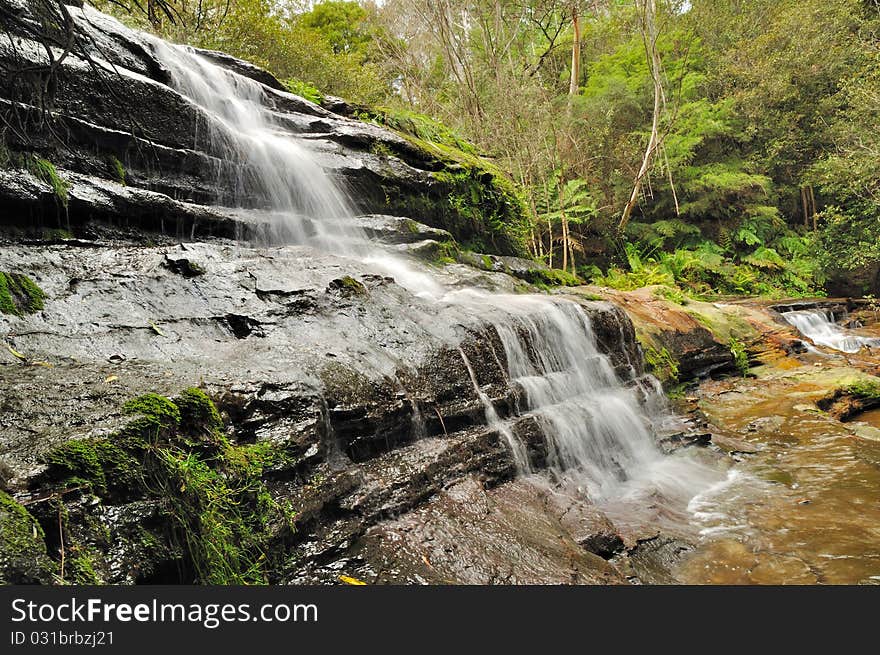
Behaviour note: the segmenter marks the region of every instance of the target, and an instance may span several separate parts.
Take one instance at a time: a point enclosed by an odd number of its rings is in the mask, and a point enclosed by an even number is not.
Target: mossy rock
[[[215,405],[203,390],[196,388],[191,388],[182,392],[173,402],[179,410],[179,426],[182,433],[196,437],[199,437],[218,445],[222,442],[222,433],[223,421]],[[174,417],[173,412],[168,417]]]
[[[570,272],[559,269],[536,269],[530,271],[525,275],[520,275],[521,278],[541,288],[566,287],[578,286],[583,284],[582,280]]]
[[[56,486],[67,488],[82,487],[103,497],[124,497],[140,483],[141,473],[138,459],[109,439],[81,439],[69,441],[51,450],[43,457],[48,466],[42,477]]]
[[[679,381],[679,363],[673,355],[664,347],[657,349],[642,341],[642,345],[644,353],[644,359],[650,373],[654,375],[663,385],[666,388],[676,385]]]
[[[145,394],[124,404],[123,410],[134,417],[125,427],[108,437],[71,440],[51,450],[42,457],[48,466],[37,484],[42,491],[59,492],[65,517],[70,503],[83,494],[94,493],[102,503],[130,508],[140,503],[157,507],[156,522],[144,532],[150,543],[128,544],[166,562],[171,555],[180,560],[180,582],[227,583],[265,583],[269,558],[265,546],[277,531],[293,525],[291,509],[273,499],[263,482],[264,471],[286,457],[285,452],[268,443],[232,445],[224,434],[221,415],[205,391],[190,387],[173,399],[157,394]],[[108,569],[108,536],[99,538],[101,524],[82,531],[90,515],[100,524],[102,513],[92,514],[88,508],[72,532],[86,538],[68,538],[69,553],[64,573],[65,583],[86,584],[101,582]],[[146,560],[143,571],[160,565]],[[89,501],[81,507],[94,507]]]
[[[55,567],[47,552],[43,530],[26,508],[4,492],[0,491],[0,584],[47,584],[51,582]]]
[[[335,279],[330,282],[328,286],[328,291],[335,292],[344,297],[349,298],[356,296],[363,296],[367,295],[367,289],[362,283],[350,276],[347,275],[340,278]]]
[[[372,122],[394,131],[406,141],[408,147],[395,147],[391,153],[387,144],[378,145],[378,154],[385,156],[393,154],[407,161],[413,151],[420,153],[418,158],[432,164],[432,177],[441,185],[429,194],[418,194],[409,189],[401,194],[400,189],[385,187],[386,203],[390,212],[402,215],[426,217],[432,216],[460,242],[470,249],[506,255],[527,256],[526,238],[529,230],[528,213],[522,191],[502,169],[480,155],[476,147],[441,123],[426,116],[396,109],[362,107],[352,115],[357,119]]]
[[[854,419],[862,413],[880,406],[880,379],[873,377],[862,377],[842,384],[816,403],[820,410],[826,411],[833,417],[844,422]]]
[[[44,309],[45,294],[36,283],[24,274],[4,272],[0,272],[0,312],[17,316],[35,313]]]

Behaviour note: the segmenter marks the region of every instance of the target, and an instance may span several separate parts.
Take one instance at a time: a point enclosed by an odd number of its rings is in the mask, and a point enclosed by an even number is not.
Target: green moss
[[[742,342],[735,338],[731,338],[729,342],[730,351],[737,369],[744,378],[749,373],[749,358],[746,347]]]
[[[468,154],[477,155],[477,149],[473,144],[462,138],[444,124],[425,115],[410,111],[383,107],[365,108],[355,116],[361,120],[375,123],[427,142],[456,149]]]
[[[343,297],[360,296],[367,295],[367,289],[361,282],[350,276],[345,276],[332,280],[328,289],[338,291]]]
[[[126,185],[126,174],[125,169],[122,163],[118,158],[111,156],[109,162],[112,173],[117,181],[122,185]]]
[[[449,189],[440,204],[434,207],[434,211],[442,216],[446,227],[457,239],[474,250],[488,250],[501,254],[526,255],[525,239],[528,232],[528,223],[523,200],[520,193],[510,180],[498,169],[489,164],[468,156],[458,154],[465,162],[447,161],[447,170],[432,173],[434,178],[445,185]],[[438,146],[431,146],[430,150],[436,150]]]
[[[528,281],[539,286],[553,287],[566,286],[578,286],[583,283],[577,276],[560,269],[538,269],[536,268],[528,273],[525,277]]]
[[[482,265],[485,270],[493,270],[494,265],[492,258],[488,255],[484,254],[481,258]]]
[[[665,347],[658,350],[650,346],[643,344],[644,355],[645,361],[650,371],[665,387],[676,384],[679,378],[679,366],[678,362],[669,352]]]
[[[33,175],[50,186],[61,205],[66,208],[68,204],[68,195],[70,187],[70,183],[60,176],[55,166],[48,160],[36,156],[32,156],[27,159],[27,167]]]
[[[157,442],[178,426],[181,420],[180,408],[169,398],[158,394],[148,393],[127,402],[123,406],[123,411],[127,414],[140,417],[127,425],[119,434],[120,440],[128,446],[137,446],[145,442]]]
[[[13,584],[43,582],[48,582],[54,567],[47,556],[44,532],[36,520],[23,505],[17,502],[7,493],[0,491],[0,584]]]
[[[81,585],[98,585],[102,582],[95,569],[95,563],[101,560],[101,556],[95,549],[81,546],[76,546],[66,560],[65,565],[65,576],[68,581],[74,584]]]
[[[224,436],[222,419],[215,405],[204,391],[191,387],[172,400],[158,394],[145,394],[126,403],[123,410],[134,417],[124,428],[107,438],[72,440],[50,451],[44,458],[48,465],[44,480],[57,490],[86,485],[102,499],[123,502],[128,498],[149,498],[158,503],[167,521],[159,532],[145,531],[142,539],[149,540],[149,552],[180,553],[183,570],[192,571],[198,582],[214,584],[266,583],[267,562],[271,559],[266,544],[280,520],[292,528],[293,515],[289,506],[276,503],[261,480],[266,468],[287,461],[284,450],[268,443],[233,445]],[[98,579],[94,564],[100,560],[100,554],[73,542],[68,579],[77,584],[92,583]]]
[[[880,380],[867,378],[862,378],[840,387],[840,391],[844,394],[864,399],[880,399]]]
[[[197,388],[190,388],[182,392],[173,402],[179,410],[179,423],[181,430],[187,434],[198,435],[198,434],[216,436],[220,434],[223,423],[217,408],[204,391]],[[167,415],[173,418],[173,411]]]
[[[138,459],[109,439],[79,439],[68,441],[44,454],[43,461],[49,466],[44,474],[45,478],[64,488],[85,487],[103,497],[127,493],[139,482],[140,470]]]
[[[102,491],[106,489],[106,479],[96,446],[96,441],[90,440],[71,440],[49,451],[43,459],[48,466],[47,476],[68,486],[90,485],[94,487],[96,491]]]
[[[31,314],[44,309],[45,293],[28,276],[21,274],[4,272],[0,271],[0,312],[20,316]]]

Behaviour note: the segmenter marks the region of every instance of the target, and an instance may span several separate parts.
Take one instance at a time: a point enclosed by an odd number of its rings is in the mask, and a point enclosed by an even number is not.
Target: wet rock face
[[[471,476],[446,488],[422,507],[401,517],[381,522],[369,530],[356,546],[348,567],[366,580],[385,583],[548,584],[605,584],[626,582],[620,573],[588,547],[600,541],[605,530],[613,531],[608,520],[592,507],[581,505],[587,511],[576,518],[572,508],[573,501],[538,483],[527,481],[518,481],[489,489]]]
[[[273,498],[290,504],[296,516],[293,536],[279,529],[275,548],[285,562],[270,574],[273,582],[334,582],[341,572],[383,581],[408,580],[618,582],[622,579],[604,559],[616,553],[620,542],[612,526],[584,506],[576,512],[548,500],[553,493],[517,486],[504,491],[516,477],[516,466],[506,441],[490,427],[461,353],[471,362],[477,382],[502,418],[516,416],[520,392],[507,378],[504,348],[493,325],[461,307],[423,300],[362,263],[301,247],[251,248],[218,239],[179,244],[151,245],[128,241],[79,240],[0,245],[0,257],[11,270],[27,272],[46,294],[44,310],[30,315],[0,317],[0,332],[11,349],[0,352],[0,448],[5,484],[17,499],[28,503],[56,490],[46,482],[46,453],[71,439],[109,436],[127,423],[120,409],[127,400],[149,391],[171,397],[194,385],[208,390],[223,414],[227,438],[235,445],[266,444],[281,455],[263,470],[262,478]],[[75,489],[63,496],[70,534],[93,557],[87,578],[111,583],[189,582],[195,573],[175,564],[181,553],[146,536],[159,530],[168,516],[159,498],[115,496],[100,499]],[[466,478],[469,492],[498,504],[501,523],[468,547],[482,564],[472,572],[453,557],[435,577],[400,566],[400,576],[377,574],[382,560],[397,550],[393,520],[420,523],[429,503]],[[609,353],[622,378],[635,380],[642,373],[631,326],[622,313],[607,303],[582,301],[602,350]],[[533,417],[514,419],[511,430],[526,444],[533,468],[547,468],[547,439]],[[58,561],[57,505],[40,501],[31,506],[49,556]],[[502,545],[524,525],[531,526],[519,543],[529,568],[511,577],[501,570]],[[473,269],[452,265],[440,273],[451,286],[472,280]],[[515,285],[507,275],[481,272],[485,284],[506,290]],[[560,524],[569,536],[561,547],[553,534]],[[496,553],[487,559],[476,554],[484,546]],[[444,527],[451,539],[464,527]]]

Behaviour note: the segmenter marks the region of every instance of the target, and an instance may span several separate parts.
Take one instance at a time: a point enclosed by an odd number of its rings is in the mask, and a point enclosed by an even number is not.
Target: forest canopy
[[[533,256],[590,282],[625,288],[664,283],[694,294],[806,295],[820,293],[878,293],[880,281],[880,1],[871,0],[388,0],[381,3],[334,0],[313,3],[293,0],[97,0],[96,7],[174,41],[225,51],[266,67],[298,94],[319,103],[329,94],[362,105],[361,117],[412,132],[422,139],[488,156],[517,183],[532,227],[527,242]]]

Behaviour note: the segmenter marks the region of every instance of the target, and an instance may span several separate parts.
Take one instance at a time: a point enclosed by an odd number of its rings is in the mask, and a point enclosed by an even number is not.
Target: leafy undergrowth
[[[312,85],[297,79],[293,78],[285,80],[284,84],[288,89],[292,93],[306,99],[315,104],[320,105],[324,100],[324,95],[317,88]]]
[[[595,284],[623,290],[629,290],[654,285],[665,285],[696,297],[733,296],[761,296],[775,298],[815,297],[825,295],[821,288],[824,280],[813,252],[815,247],[813,234],[802,236],[785,229],[774,235],[767,235],[756,227],[739,229],[733,237],[724,232],[718,242],[702,238],[699,228],[677,220],[645,224],[634,224],[632,231],[640,237],[625,245],[626,267],[611,267],[605,272],[594,266],[583,272],[585,277],[590,277]]]
[[[158,504],[162,519],[159,525],[139,537],[150,551],[180,557],[181,582],[212,584],[266,584],[271,555],[266,545],[279,528],[293,530],[293,514],[290,507],[274,501],[261,478],[265,469],[284,457],[283,452],[264,443],[236,445],[227,440],[217,408],[204,392],[195,388],[186,390],[173,400],[157,394],[146,394],[125,404],[124,411],[134,417],[121,431],[104,438],[70,440],[45,455],[46,470],[40,484],[60,498],[69,498],[71,493],[95,495],[104,505],[119,505],[146,500]],[[71,554],[66,581],[88,580],[98,575],[88,572],[106,567],[101,550],[68,536],[65,547]]]

